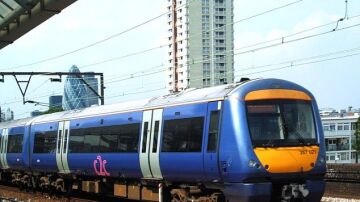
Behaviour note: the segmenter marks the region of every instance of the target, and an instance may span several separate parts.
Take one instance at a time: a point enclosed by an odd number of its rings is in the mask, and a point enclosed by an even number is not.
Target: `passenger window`
[[[100,139],[100,135],[95,132],[99,130],[93,130],[93,133],[91,133],[90,129],[86,129],[84,140],[84,153],[95,153],[100,152],[99,147]]]
[[[138,152],[138,147],[140,124],[139,123],[135,124],[119,125],[114,126],[98,127],[83,129],[72,129],[70,135],[69,149],[69,153],[99,153],[97,152],[105,153],[128,152]]]
[[[118,137],[115,132],[113,135],[111,130],[108,130],[106,134],[101,135],[100,140],[100,150],[102,153],[106,153],[109,152],[109,153],[113,152],[117,152],[118,144]]]
[[[79,133],[81,129],[73,129],[75,130],[71,130],[71,133],[69,147],[69,153],[81,153],[85,151],[84,148],[84,139],[85,139],[83,135]]]
[[[57,131],[48,131],[44,133],[35,133],[34,147],[33,152],[36,153],[55,153],[56,149],[57,133]]]
[[[163,143],[162,152],[201,152],[202,145],[203,129],[204,117],[196,117],[195,118],[191,118],[171,120],[164,121],[163,139]]]
[[[216,152],[217,148],[218,137],[219,131],[219,117],[220,111],[211,111],[210,118],[210,123],[209,127],[208,140],[207,151],[210,152]]]
[[[119,135],[118,146],[118,152],[138,152],[139,133],[140,129],[140,124],[130,124],[126,125],[118,126],[121,128],[117,129],[120,131]]]
[[[15,135],[10,135],[8,136],[8,140],[7,153],[20,153],[22,152],[22,148],[23,134],[17,134]]]

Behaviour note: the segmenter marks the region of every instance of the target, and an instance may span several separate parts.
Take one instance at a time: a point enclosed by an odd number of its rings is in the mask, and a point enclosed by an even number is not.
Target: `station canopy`
[[[51,17],[56,14],[60,13],[63,9],[67,7],[77,0],[0,0],[0,49],[12,43],[23,35]]]

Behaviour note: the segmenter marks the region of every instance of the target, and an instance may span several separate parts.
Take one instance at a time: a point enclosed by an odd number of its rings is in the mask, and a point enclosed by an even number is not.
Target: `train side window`
[[[20,153],[22,152],[22,148],[23,134],[17,134],[15,135],[10,135],[8,136],[8,140],[7,153]]]
[[[82,129],[72,129],[70,134],[69,153],[97,153],[99,152],[104,153],[129,152],[138,152],[138,145],[140,125],[139,123],[135,123],[137,124],[117,125],[113,126],[97,127]]]
[[[172,120],[168,120],[164,121],[163,138],[163,143],[162,152],[201,152],[202,145],[203,129],[204,117],[195,117],[193,118],[189,118]]]
[[[118,128],[116,127],[104,127],[100,139],[100,151],[103,153],[107,153],[116,152],[117,150],[118,139],[117,132]]]
[[[84,129],[84,142],[83,153],[95,153],[100,152],[99,148],[100,140],[101,129],[99,128],[88,128]]]
[[[55,153],[56,151],[57,132],[58,131],[48,131],[44,133],[38,133],[40,132],[35,133],[34,149],[33,150],[34,153]]]
[[[82,133],[83,129],[71,129],[70,131],[69,148],[69,153],[80,153],[84,152],[84,141],[85,137]]]
[[[216,152],[217,148],[218,137],[219,131],[219,117],[220,111],[216,110],[218,111],[211,111],[210,118],[210,123],[209,127],[208,140],[207,151],[210,152]]]
[[[131,124],[118,126],[120,127],[119,139],[118,143],[118,147],[117,152],[137,152],[138,150],[139,135],[140,127],[140,123],[135,123],[137,124]]]

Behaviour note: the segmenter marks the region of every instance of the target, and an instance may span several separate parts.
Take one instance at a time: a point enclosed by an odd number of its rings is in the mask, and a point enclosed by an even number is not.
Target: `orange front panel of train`
[[[310,171],[313,167],[316,162],[319,150],[319,146],[303,146],[299,147],[289,147],[267,148],[255,148],[254,151],[262,165],[266,168],[268,172],[273,173],[284,173],[305,172]]]

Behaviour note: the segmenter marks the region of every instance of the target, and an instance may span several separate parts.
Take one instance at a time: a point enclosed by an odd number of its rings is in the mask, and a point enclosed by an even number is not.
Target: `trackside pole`
[[[159,189],[159,202],[163,202],[163,183],[159,183],[158,187]]]

